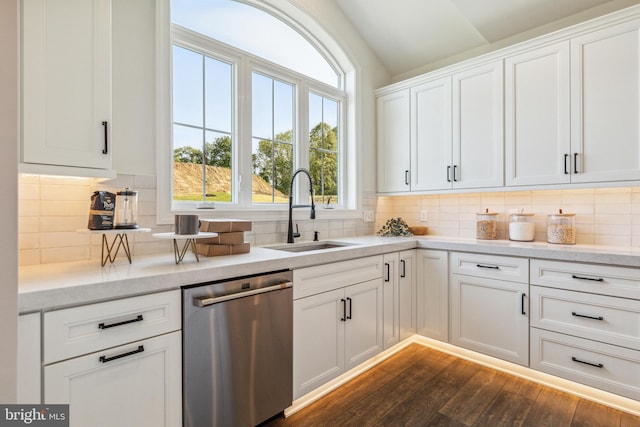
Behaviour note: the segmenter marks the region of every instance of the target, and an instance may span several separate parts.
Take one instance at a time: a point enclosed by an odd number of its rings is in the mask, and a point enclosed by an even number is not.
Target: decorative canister
[[[509,226],[509,239],[515,241],[533,241],[535,236],[535,225],[533,221],[534,215],[533,213],[518,213],[510,215]]]
[[[496,239],[497,235],[497,218],[498,214],[490,212],[487,208],[484,213],[477,213],[476,228],[476,238],[481,239]]]
[[[576,242],[575,213],[563,213],[561,208],[558,213],[548,215],[547,222],[547,242],[557,244],[575,244]]]

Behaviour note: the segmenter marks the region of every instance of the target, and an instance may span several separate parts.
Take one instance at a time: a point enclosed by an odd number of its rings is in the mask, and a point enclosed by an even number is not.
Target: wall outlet
[[[374,220],[374,211],[370,210],[365,210],[363,213],[363,218],[364,222],[373,222]]]
[[[428,211],[424,210],[423,209],[420,213],[420,221],[423,222],[427,222],[428,220]]]

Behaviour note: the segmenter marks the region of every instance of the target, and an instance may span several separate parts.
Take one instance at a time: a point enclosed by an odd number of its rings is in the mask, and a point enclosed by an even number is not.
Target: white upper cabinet
[[[505,180],[507,186],[551,184],[570,183],[570,126],[569,41],[561,42],[505,59]]]
[[[451,77],[447,76],[443,78],[421,84],[411,88],[411,191],[450,189],[451,181],[448,175],[451,167],[452,145],[452,133],[451,104],[452,100]]]
[[[61,1],[39,0],[22,0],[22,163],[101,169],[111,169],[110,141],[111,111],[111,0],[69,0]]]
[[[377,102],[377,159],[378,171],[377,176],[378,192],[406,192],[410,190],[410,100],[410,94],[409,89],[378,97]]]
[[[453,153],[450,178],[453,188],[471,188],[500,187],[504,185],[503,110],[503,61],[499,60],[485,65],[481,65],[453,75]]]
[[[586,182],[636,180],[640,179],[640,141],[639,126],[640,104],[640,30],[640,20],[635,20],[586,34],[571,40],[571,58],[572,72],[571,91],[572,117],[571,140],[572,182]]]

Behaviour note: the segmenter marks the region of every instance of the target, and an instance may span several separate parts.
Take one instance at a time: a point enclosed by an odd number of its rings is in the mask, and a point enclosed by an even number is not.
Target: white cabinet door
[[[410,93],[408,89],[378,97],[377,102],[377,176],[378,192],[408,192],[410,187]]]
[[[500,187],[504,185],[503,144],[503,65],[502,60],[470,69],[453,75],[453,157],[452,174],[453,188],[469,188]]]
[[[304,395],[344,372],[344,330],[346,301],[344,295],[344,289],[339,289],[295,300],[293,304],[294,329],[294,349],[293,368],[294,400]]]
[[[18,379],[17,402],[21,404],[39,404],[41,401],[41,370],[42,366],[41,355],[41,317],[39,312],[19,316],[18,321],[18,358],[17,375]]]
[[[411,191],[451,189],[451,181],[452,131],[451,126],[451,76],[443,78],[416,86],[411,88]]]
[[[572,94],[572,128],[571,132],[572,160],[572,182],[586,182],[632,180],[640,180],[640,132],[639,128],[640,106],[640,21],[636,20],[593,32],[571,40]]]
[[[416,301],[416,322],[417,334],[447,342],[449,333],[448,309],[449,305],[448,292],[448,253],[444,251],[419,249],[416,256],[416,272],[417,278]]]
[[[414,250],[400,252],[399,257],[399,284],[398,289],[399,305],[399,339],[401,341],[410,337],[416,333],[416,262],[416,251]]]
[[[382,308],[383,300],[381,279],[375,279],[345,288],[345,298],[347,303],[344,339],[345,339],[345,370],[348,370],[367,360],[382,351]]]
[[[453,274],[450,276],[451,320],[451,343],[466,348],[505,360],[527,366],[529,358],[529,334],[527,284]]]
[[[182,424],[181,381],[181,332],[175,332],[45,366],[44,371],[44,404],[70,404],[70,425],[79,427],[88,426],[178,426]]]
[[[392,253],[384,254],[383,259],[384,264],[383,275],[383,340],[385,350],[391,347],[399,342],[399,271],[399,253]]]
[[[570,94],[569,41],[564,41],[505,59],[505,152],[506,174],[505,181],[508,186],[570,183]]]
[[[48,0],[22,0],[22,89],[23,122],[22,131],[23,145],[22,162],[29,163],[105,169],[111,168],[110,148],[107,144],[111,115],[111,0],[69,0],[52,2]]]

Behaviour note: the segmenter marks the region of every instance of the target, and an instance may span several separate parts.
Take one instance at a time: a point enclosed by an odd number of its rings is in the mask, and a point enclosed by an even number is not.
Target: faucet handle
[[[298,228],[298,224],[296,224],[296,231],[297,232],[293,233],[293,237],[296,238],[300,237],[301,235]]]
[[[319,233],[318,231],[314,231],[314,236],[313,241],[319,241]]]

